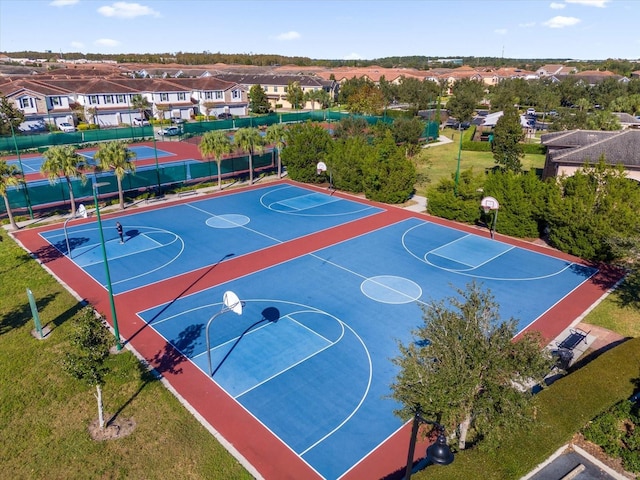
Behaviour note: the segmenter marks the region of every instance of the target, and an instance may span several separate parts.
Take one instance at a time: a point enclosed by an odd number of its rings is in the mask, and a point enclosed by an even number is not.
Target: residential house
[[[555,77],[573,74],[577,72],[577,68],[559,64],[548,64],[539,68],[536,72],[539,77]]]
[[[193,115],[203,115],[207,117],[212,116],[215,118],[221,114],[229,114],[237,116],[246,115],[248,110],[248,99],[247,90],[236,83],[211,76],[201,76],[198,78],[180,78],[172,79],[167,82],[175,84],[191,92],[191,104]]]
[[[330,96],[335,95],[336,82],[329,80],[324,80],[319,77],[307,75],[285,75],[263,74],[246,74],[223,72],[213,72],[215,78],[240,85],[248,92],[252,86],[259,85],[264,89],[272,109],[281,108],[290,109],[294,108],[287,99],[287,89],[289,84],[297,82],[304,93],[311,91],[324,90],[328,92]],[[308,102],[302,107],[306,109],[315,109],[315,102]]]
[[[25,116],[25,121],[18,128],[24,132],[36,132],[45,130],[47,124],[56,126],[62,123],[74,123],[73,102],[73,92],[63,87],[37,81],[37,77],[32,78],[26,78],[0,83],[0,94],[15,105]]]
[[[563,176],[570,176],[583,167],[586,163],[596,164],[602,156],[609,165],[623,165],[629,178],[640,182],[640,130],[627,129],[620,131],[599,131],[577,130],[549,133],[541,136],[541,143],[547,147],[547,151],[543,173],[543,178]]]

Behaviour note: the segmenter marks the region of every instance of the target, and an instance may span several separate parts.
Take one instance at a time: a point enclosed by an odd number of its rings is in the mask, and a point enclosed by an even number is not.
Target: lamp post
[[[17,157],[20,167],[22,179],[24,184],[25,198],[30,217],[33,221],[33,215],[32,208],[28,192],[27,182],[25,178],[24,171],[19,150],[16,139],[14,127],[11,118],[9,118],[8,121],[11,129],[14,145],[16,152]]]
[[[119,331],[117,316],[114,299],[107,256],[106,248],[99,207],[98,200],[98,187],[108,185],[107,182],[93,183],[93,191],[96,213],[99,231],[104,264],[111,311],[113,323],[114,333],[116,340],[116,347],[119,352],[122,348],[122,346]]]
[[[459,148],[457,160],[457,166],[455,178],[454,189],[454,196],[457,196],[457,189],[459,180],[460,172],[461,153],[462,147],[462,134],[461,121],[459,124],[459,137],[460,135],[459,144]]]
[[[154,129],[152,125],[152,136],[154,148],[155,162],[157,181],[157,194],[160,195],[161,193],[161,182],[159,170],[158,160],[157,147]]]
[[[438,432],[438,437],[436,441],[426,449],[426,459],[427,463],[432,463],[440,465],[448,465],[454,461],[454,455],[447,444],[443,426],[437,422],[425,419],[421,416],[419,411],[416,411],[414,416],[405,475],[405,480],[409,480],[412,474],[413,460],[415,450],[417,435],[420,424],[426,424],[433,425]]]
[[[210,345],[209,328],[214,319],[227,312],[232,311],[241,316],[243,309],[243,303],[233,291],[226,291],[223,295],[223,305],[222,309],[210,318],[206,326],[205,332],[208,358],[208,375],[213,375],[211,359]]]

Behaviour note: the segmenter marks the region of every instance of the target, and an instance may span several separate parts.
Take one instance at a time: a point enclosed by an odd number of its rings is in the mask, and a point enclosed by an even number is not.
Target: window
[[[59,97],[51,97],[51,104],[54,106],[61,106],[61,98]]]
[[[213,92],[209,91],[207,91],[204,96],[205,98],[205,100],[211,100],[213,97]]]
[[[186,99],[186,94],[184,92],[180,92],[176,95],[178,95],[178,100],[181,101],[185,101]]]
[[[169,99],[169,94],[167,93],[160,93],[160,101],[163,102],[167,102]]]
[[[99,99],[97,95],[90,95],[89,98],[89,103],[90,105],[99,104]]]
[[[273,90],[275,94],[276,93],[278,92],[278,86],[273,86]]]
[[[220,100],[224,99],[224,93],[221,91],[215,91],[214,94],[215,94],[215,98],[216,100]]]
[[[233,90],[232,91],[232,98],[235,99],[241,99],[241,90],[237,89]]]
[[[125,95],[117,95],[116,98],[116,100],[118,104],[122,104],[126,102],[125,97]]]
[[[20,98],[20,107],[23,108],[32,108],[33,106],[32,98],[28,97],[24,97]]]
[[[113,95],[105,95],[104,98],[104,103],[107,104],[112,104],[113,102]]]

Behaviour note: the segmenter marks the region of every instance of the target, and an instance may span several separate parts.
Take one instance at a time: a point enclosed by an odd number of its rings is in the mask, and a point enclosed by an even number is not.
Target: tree
[[[105,424],[102,397],[102,388],[105,376],[108,372],[108,367],[104,364],[109,355],[110,348],[113,344],[113,338],[105,327],[102,317],[98,317],[91,306],[87,306],[80,311],[75,318],[73,335],[71,340],[71,344],[75,351],[67,352],[62,362],[63,369],[73,377],[91,387],[95,387],[98,406],[99,427],[103,429]]]
[[[285,136],[287,145],[282,152],[282,160],[287,169],[288,177],[296,181],[311,183],[319,183],[321,180],[317,174],[316,166],[318,162],[326,160],[326,155],[331,150],[332,140],[329,132],[317,123],[309,122],[301,124],[294,124],[287,128]]]
[[[616,258],[617,251],[611,247],[610,239],[634,236],[640,227],[640,218],[637,214],[640,209],[640,191],[636,182],[628,178],[622,165],[612,166],[607,164],[603,155],[596,164],[587,164],[570,177],[563,177],[549,189],[546,201],[545,219],[547,223],[549,242],[556,248],[588,260],[610,261]]]
[[[71,208],[71,217],[75,216],[76,212],[76,206],[71,177],[75,177],[80,179],[83,185],[86,183],[86,176],[82,170],[83,160],[74,147],[68,146],[53,146],[43,153],[44,161],[41,166],[41,172],[48,177],[51,184],[55,184],[59,178],[64,178],[67,184]]]
[[[504,169],[519,173],[522,169],[522,159],[524,155],[521,143],[523,139],[523,129],[518,111],[513,107],[507,107],[504,111],[503,116],[499,118],[494,128],[491,146],[495,162]]]
[[[397,88],[398,98],[400,102],[409,104],[412,111],[415,112],[429,108],[431,103],[435,101],[438,96],[439,88],[437,84],[429,80],[420,80],[414,77],[402,77],[402,81]]]
[[[417,409],[430,418],[436,418],[451,432],[456,432],[460,450],[465,448],[469,430],[472,426],[478,437],[489,441],[498,438],[502,430],[532,420],[532,393],[524,386],[532,381],[540,383],[553,364],[548,351],[542,347],[540,333],[528,332],[514,342],[517,326],[516,320],[501,321],[498,306],[490,292],[474,282],[468,285],[466,290],[457,290],[458,295],[423,307],[423,324],[412,332],[414,340],[405,345],[399,342],[400,355],[392,360],[400,369],[392,388],[392,397],[403,405],[396,413],[403,418],[410,417]]]
[[[277,172],[278,178],[282,178],[282,167],[281,154],[282,150],[285,145],[285,137],[286,127],[279,123],[275,123],[267,127],[266,131],[265,140],[266,142],[274,145],[274,150],[277,156]]]
[[[248,96],[249,96],[249,107],[252,112],[256,114],[265,114],[269,112],[270,108],[270,104],[267,95],[265,91],[260,84],[255,84],[250,88]]]
[[[371,200],[394,204],[406,202],[412,195],[417,178],[416,168],[412,161],[407,158],[402,147],[398,147],[392,135],[391,131],[387,131],[385,136],[374,140],[375,156],[367,156],[364,160],[362,168],[363,187],[366,197]]]
[[[12,228],[17,231],[18,227],[13,216],[8,197],[8,187],[13,186],[17,186],[22,183],[21,171],[14,165],[8,164],[4,159],[0,159],[0,195],[3,197],[9,221]]]
[[[12,135],[16,131],[18,127],[25,119],[23,112],[15,107],[6,97],[2,96],[0,98],[0,135],[6,135],[4,136]]]
[[[396,143],[404,145],[407,156],[410,157],[414,156],[418,151],[425,128],[425,124],[419,117],[405,118],[400,117],[393,122],[392,131]]]
[[[373,163],[377,157],[375,149],[370,143],[368,138],[362,135],[336,138],[331,144],[331,147],[325,158],[325,162],[330,170],[335,188],[345,191],[356,193],[364,192],[363,175],[364,163]]]
[[[264,140],[257,128],[241,128],[234,133],[234,143],[242,150],[249,154],[249,184],[253,185],[253,155],[257,152],[262,153],[264,146]]]
[[[380,115],[384,109],[385,103],[384,95],[378,86],[371,84],[364,84],[349,96],[348,102],[346,106],[346,110],[353,114],[357,114]]]
[[[198,146],[201,153],[205,158],[214,157],[217,164],[218,189],[221,190],[222,186],[221,179],[221,163],[224,155],[231,153],[232,149],[231,141],[225,132],[220,130],[215,130],[204,133]]]
[[[349,116],[343,118],[333,126],[333,135],[335,139],[344,138],[348,138],[356,136],[366,136],[369,131],[369,125],[365,118]]]
[[[293,109],[298,109],[302,108],[303,97],[304,95],[302,88],[300,86],[299,82],[290,82],[289,83],[286,89],[286,100],[291,104]]]
[[[151,105],[147,98],[142,96],[141,94],[136,94],[131,97],[131,103],[132,107],[139,112],[139,118],[144,121],[147,117],[147,112],[151,109]]]
[[[99,169],[104,170],[113,170],[115,177],[116,175],[119,197],[119,201],[120,209],[124,210],[124,197],[122,185],[122,180],[127,173],[134,173],[136,169],[136,165],[133,161],[137,155],[127,147],[125,143],[117,141],[113,141],[101,145],[96,153],[94,157],[98,162]]]

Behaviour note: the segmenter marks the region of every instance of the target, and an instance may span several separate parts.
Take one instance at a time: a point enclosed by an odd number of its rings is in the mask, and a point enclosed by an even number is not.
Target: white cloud
[[[95,41],[94,44],[99,46],[110,47],[116,47],[120,45],[120,42],[116,40],[104,38]]]
[[[611,0],[564,0],[569,4],[577,4],[587,6],[591,6],[600,8],[604,8]]]
[[[76,4],[80,1],[78,0],[54,0],[49,3],[50,6],[58,7],[62,7]]]
[[[102,15],[108,17],[112,17],[130,19],[142,16],[160,16],[158,12],[149,7],[141,5],[137,3],[120,2],[116,2],[112,4],[113,5],[100,7],[97,11]]]
[[[536,22],[528,22],[526,23],[522,23],[518,25],[519,27],[524,28],[530,28],[535,26],[536,24]]]
[[[496,29],[495,28],[494,33],[501,35],[506,35],[508,31],[504,28],[500,28],[502,29]]]
[[[580,19],[573,17],[557,16],[550,19],[542,24],[550,28],[561,28],[573,26],[577,24],[581,21]]]
[[[566,6],[566,4],[562,3],[553,2],[550,4],[550,8],[555,10],[564,9]]]
[[[285,41],[296,40],[300,38],[301,38],[301,36],[298,32],[294,31],[288,31],[290,32],[285,32],[277,35],[275,38],[276,40]]]
[[[363,59],[363,58],[360,54],[353,52],[343,57],[343,60],[359,60]]]
[[[77,41],[73,41],[70,43],[71,47],[75,48],[81,51],[84,50],[84,43]]]

